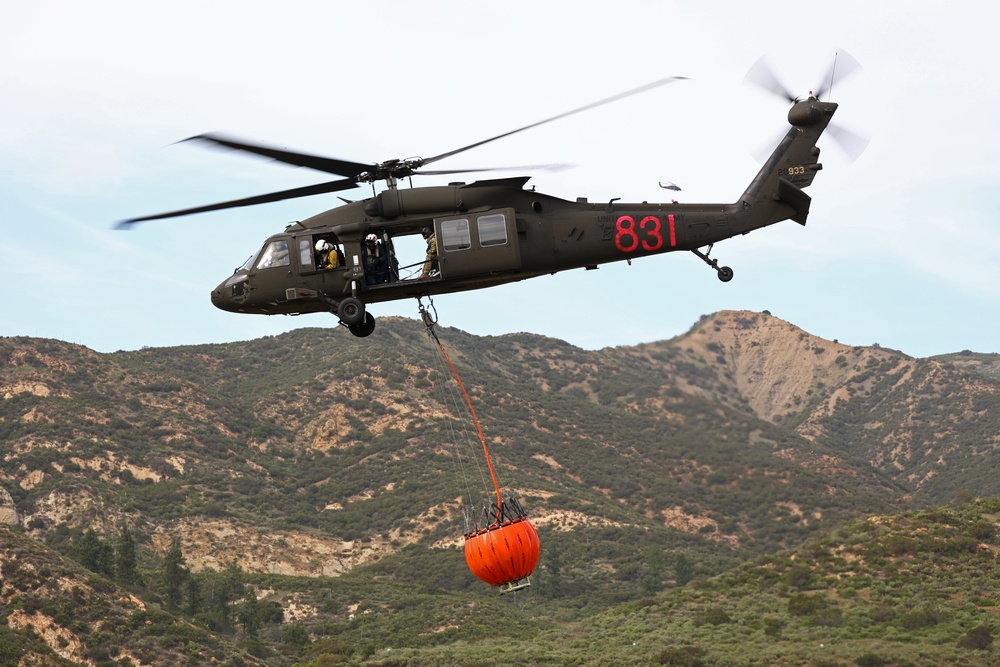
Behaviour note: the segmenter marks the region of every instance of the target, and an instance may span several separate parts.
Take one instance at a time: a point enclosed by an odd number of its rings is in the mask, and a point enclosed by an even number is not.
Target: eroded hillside
[[[627,561],[645,547],[691,552],[708,572],[754,553],[791,545],[849,516],[928,498],[949,498],[959,491],[995,493],[997,481],[974,472],[994,466],[998,429],[997,383],[945,362],[913,359],[887,349],[851,347],[820,339],[766,313],[724,312],[705,317],[682,337],[647,345],[591,351],[530,334],[478,338],[446,327],[439,331],[473,396],[504,483],[523,499],[548,544],[542,559],[555,556],[571,581],[635,586]],[[7,511],[40,540],[90,529],[109,535],[123,521],[135,527],[148,547],[160,554],[179,535],[192,569],[221,568],[234,560],[249,571],[333,576],[413,548],[431,551],[458,547],[473,505],[488,496],[475,469],[476,440],[447,370],[418,322],[386,318],[374,336],[360,341],[339,330],[308,329],[246,343],[146,350],[105,355],[57,341],[0,339],[0,434],[4,443],[0,483],[12,496]]]
[[[920,496],[936,502],[946,502],[960,491],[986,495],[996,492],[994,482],[983,472],[1000,464],[1000,384],[986,373],[968,370],[971,355],[957,355],[955,359],[914,359],[901,353],[877,347],[853,347],[815,337],[782,320],[763,313],[728,311],[705,317],[686,334],[673,340],[634,348],[654,363],[660,363],[661,372],[678,376],[677,386],[686,392],[710,397],[792,430],[814,443],[827,445],[849,457],[860,457]]]

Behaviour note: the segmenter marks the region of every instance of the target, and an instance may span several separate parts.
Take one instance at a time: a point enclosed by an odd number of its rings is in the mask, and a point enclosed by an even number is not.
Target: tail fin
[[[822,166],[818,161],[820,151],[816,144],[829,123],[838,105],[831,102],[822,102],[812,97],[804,101],[796,103],[788,113],[788,120],[792,126],[743,194],[737,205],[741,208],[732,221],[745,233],[789,218],[805,226],[811,199],[802,189],[810,185]]]

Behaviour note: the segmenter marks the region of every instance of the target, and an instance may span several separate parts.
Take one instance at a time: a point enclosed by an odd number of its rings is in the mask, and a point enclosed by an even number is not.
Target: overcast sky
[[[802,95],[817,87],[838,49],[850,53],[864,68],[833,88],[837,124],[873,138],[866,152],[852,164],[827,136],[821,141],[823,169],[807,192],[814,198],[807,227],[789,221],[716,245],[713,254],[736,273],[727,285],[690,253],[671,254],[435,299],[441,323],[485,336],[527,330],[591,349],[659,340],[683,333],[702,315],[724,309],[766,310],[814,334],[853,345],[881,344],[919,357],[954,351],[1000,352],[1000,147],[997,9],[981,3],[898,2],[536,2],[332,2],[37,0],[0,8],[0,334],[58,338],[102,351],[252,339],[304,326],[335,326],[336,318],[321,314],[297,318],[231,314],[213,309],[208,292],[286,224],[340,204],[336,194],[146,223],[127,233],[112,228],[123,219],[327,181],[330,175],[175,141],[215,130],[268,144],[362,162],[442,153],[672,74],[692,78],[499,141],[438,164],[442,168],[572,163],[573,170],[533,173],[529,186],[566,199],[657,201],[671,198],[656,182],[676,182],[683,202],[734,202],[760,167],[752,155],[783,132],[787,104],[741,82],[749,68],[765,53],[787,87]],[[415,300],[372,306],[374,315],[417,316]],[[371,194],[361,188],[338,194],[358,200]],[[423,177],[415,185],[441,185],[446,179]]]

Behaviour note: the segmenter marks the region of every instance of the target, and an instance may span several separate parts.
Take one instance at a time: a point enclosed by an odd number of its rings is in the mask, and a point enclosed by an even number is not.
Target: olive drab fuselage
[[[717,271],[720,279],[728,281],[733,273],[700,250],[714,243],[788,219],[805,224],[811,199],[804,191],[820,169],[818,141],[838,105],[810,98],[795,104],[787,115],[791,127],[739,200],[729,204],[640,203],[569,201],[526,189],[527,177],[486,180],[472,183],[401,189],[393,186],[367,200],[345,204],[294,224],[267,239],[260,252],[212,291],[212,303],[224,310],[242,313],[275,314],[335,313],[357,335],[369,335],[375,324],[365,305],[405,298],[417,298],[493,286],[576,268],[596,268],[601,264],[677,251],[692,251]],[[411,277],[400,271],[400,258],[395,256],[395,241],[418,235],[425,228],[432,229],[436,239],[439,272],[428,278]],[[380,250],[388,255],[390,271],[375,281],[365,259],[365,238],[374,233]],[[322,268],[315,254],[315,244],[320,239],[335,243],[344,261],[335,268]]]

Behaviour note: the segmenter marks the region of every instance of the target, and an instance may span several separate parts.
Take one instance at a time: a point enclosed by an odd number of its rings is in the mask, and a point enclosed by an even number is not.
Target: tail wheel
[[[733,271],[730,267],[726,266],[722,266],[717,270],[718,279],[723,282],[727,282],[731,281],[734,275]]]
[[[341,321],[349,327],[361,325],[365,323],[366,312],[363,303],[358,299],[354,297],[347,297],[338,303],[337,314]]]

